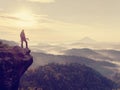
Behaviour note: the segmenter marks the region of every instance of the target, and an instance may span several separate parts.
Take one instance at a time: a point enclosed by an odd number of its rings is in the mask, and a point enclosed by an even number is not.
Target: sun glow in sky
[[[119,6],[120,1],[118,0],[112,1],[114,0],[13,0],[12,2],[9,0],[1,0],[0,3],[0,33],[1,39],[4,39],[11,40],[19,42],[19,34],[21,30],[21,29],[25,29],[25,31],[27,35],[27,37],[29,37],[31,41],[31,43],[39,43],[42,41],[49,42],[47,41],[55,42],[59,42],[70,41],[79,40],[84,37],[90,37],[98,41],[111,42],[120,42],[120,14],[120,4]]]
[[[35,18],[32,14],[31,12],[30,14],[30,12],[26,10],[27,11],[21,10],[20,12],[16,12],[14,16],[19,19],[17,22],[18,26],[21,27],[29,27],[34,26],[35,22],[36,22],[35,19]]]

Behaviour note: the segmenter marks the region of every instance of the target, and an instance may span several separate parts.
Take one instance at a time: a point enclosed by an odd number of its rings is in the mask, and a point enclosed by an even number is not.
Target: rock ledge
[[[28,49],[24,49],[18,46],[16,46],[12,47],[0,48],[0,90],[18,90],[19,82],[21,77],[28,68],[32,63],[33,62],[33,58],[30,54],[31,51]]]

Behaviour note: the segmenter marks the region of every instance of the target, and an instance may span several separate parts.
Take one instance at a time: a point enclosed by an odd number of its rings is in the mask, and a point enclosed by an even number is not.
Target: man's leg
[[[21,46],[23,49],[23,41],[21,39]]]
[[[26,47],[27,49],[28,47],[28,43],[25,39]]]

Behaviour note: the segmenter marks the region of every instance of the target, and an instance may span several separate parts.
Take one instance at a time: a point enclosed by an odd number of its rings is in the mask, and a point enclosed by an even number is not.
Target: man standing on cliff
[[[23,42],[27,43],[26,44],[26,48],[28,48],[28,44],[27,39],[25,35],[24,30],[22,30],[20,34],[21,42],[21,46],[23,49]]]

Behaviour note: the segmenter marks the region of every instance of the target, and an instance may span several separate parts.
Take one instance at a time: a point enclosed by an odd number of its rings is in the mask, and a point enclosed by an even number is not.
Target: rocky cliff
[[[5,46],[7,47],[0,47],[0,90],[18,90],[19,82],[21,77],[28,68],[32,63],[33,62],[33,58],[30,54],[30,50],[28,49],[24,49],[20,47],[16,46],[12,47]]]

